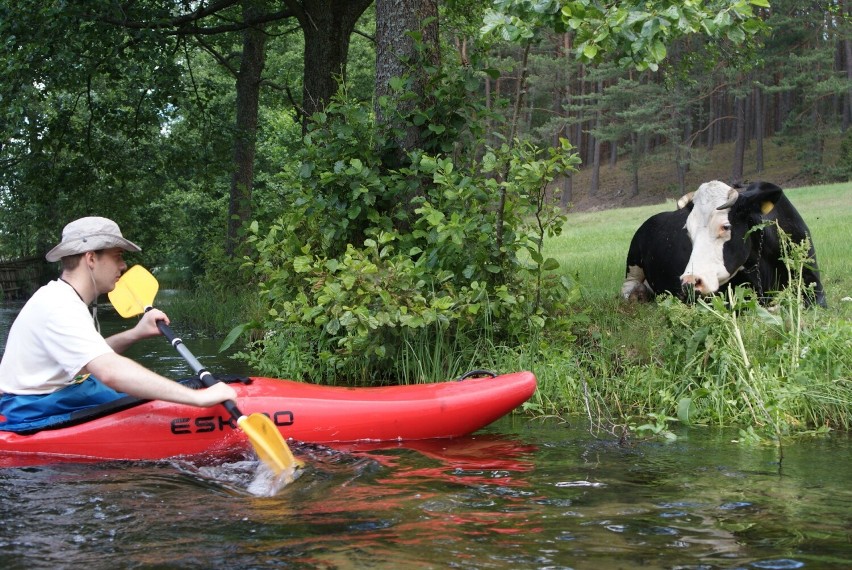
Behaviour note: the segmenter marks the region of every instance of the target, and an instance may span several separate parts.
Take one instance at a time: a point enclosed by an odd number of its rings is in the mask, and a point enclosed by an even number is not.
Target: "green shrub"
[[[245,354],[254,367],[266,374],[305,377],[317,382],[378,383],[445,379],[470,363],[488,361],[491,348],[501,344],[521,345],[544,333],[570,339],[569,301],[573,290],[569,278],[552,274],[559,264],[542,254],[544,237],[558,234],[565,222],[560,210],[546,204],[546,187],[557,176],[578,163],[567,142],[546,152],[520,142],[485,151],[480,160],[466,156],[462,167],[448,157],[414,152],[393,169],[386,165],[389,156],[399,163],[389,136],[364,106],[339,99],[315,117],[297,158],[299,168],[283,170],[276,182],[282,196],[281,211],[271,224],[252,223],[249,238],[257,253],[245,262],[260,285],[260,295],[268,311],[258,326],[264,334]]]

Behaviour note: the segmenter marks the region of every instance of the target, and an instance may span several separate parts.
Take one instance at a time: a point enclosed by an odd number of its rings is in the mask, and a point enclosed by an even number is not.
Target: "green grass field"
[[[579,213],[569,213],[562,235],[546,242],[546,255],[556,259],[566,274],[577,277],[591,299],[598,301],[618,295],[624,276],[627,251],[633,234],[642,222],[655,213],[676,208],[674,200],[665,204]],[[785,192],[807,222],[812,234],[822,278],[830,308],[840,310],[845,304],[846,315],[852,308],[852,302],[840,301],[846,297],[852,297],[852,256],[849,249],[852,241],[852,182],[790,189]]]

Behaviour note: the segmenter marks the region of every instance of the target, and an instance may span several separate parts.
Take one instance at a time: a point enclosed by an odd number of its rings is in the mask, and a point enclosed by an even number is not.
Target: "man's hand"
[[[162,311],[158,309],[151,309],[143,314],[138,323],[132,328],[113,335],[105,339],[112,349],[119,354],[125,351],[129,346],[138,341],[143,339],[160,335],[157,325],[157,320],[163,320],[167,324],[171,324],[168,316]]]
[[[152,308],[143,314],[143,316],[134,328],[134,333],[138,335],[138,339],[146,338],[156,336],[160,334],[160,332],[157,326],[157,321],[164,320],[166,324],[170,324],[170,320],[164,312],[158,309]]]
[[[226,400],[236,400],[237,396],[236,392],[230,385],[219,382],[210,387],[202,390],[198,390],[195,392],[198,397],[198,401],[194,404],[200,407],[209,407],[223,402]]]

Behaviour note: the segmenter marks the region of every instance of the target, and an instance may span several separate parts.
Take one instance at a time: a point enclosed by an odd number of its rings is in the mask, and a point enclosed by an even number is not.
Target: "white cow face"
[[[692,252],[688,263],[680,279],[683,287],[693,287],[697,294],[706,296],[714,293],[732,278],[738,268],[729,271],[724,262],[724,244],[731,240],[731,224],[728,218],[730,208],[717,209],[738,195],[735,189],[720,181],[712,181],[701,185],[692,198],[693,208],[687,219],[685,227],[692,243]]]

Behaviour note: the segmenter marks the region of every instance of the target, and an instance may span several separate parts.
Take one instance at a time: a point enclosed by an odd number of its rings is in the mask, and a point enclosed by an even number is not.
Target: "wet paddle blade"
[[[265,463],[278,475],[285,471],[293,471],[304,466],[303,462],[295,458],[277,428],[267,416],[259,413],[255,413],[248,416],[241,416],[238,420],[238,424],[248,437],[260,459]]]
[[[159,285],[155,277],[141,265],[135,265],[125,272],[118,281],[114,290],[108,293],[110,301],[120,316],[127,318],[144,313],[147,307],[152,305],[158,291]]]

